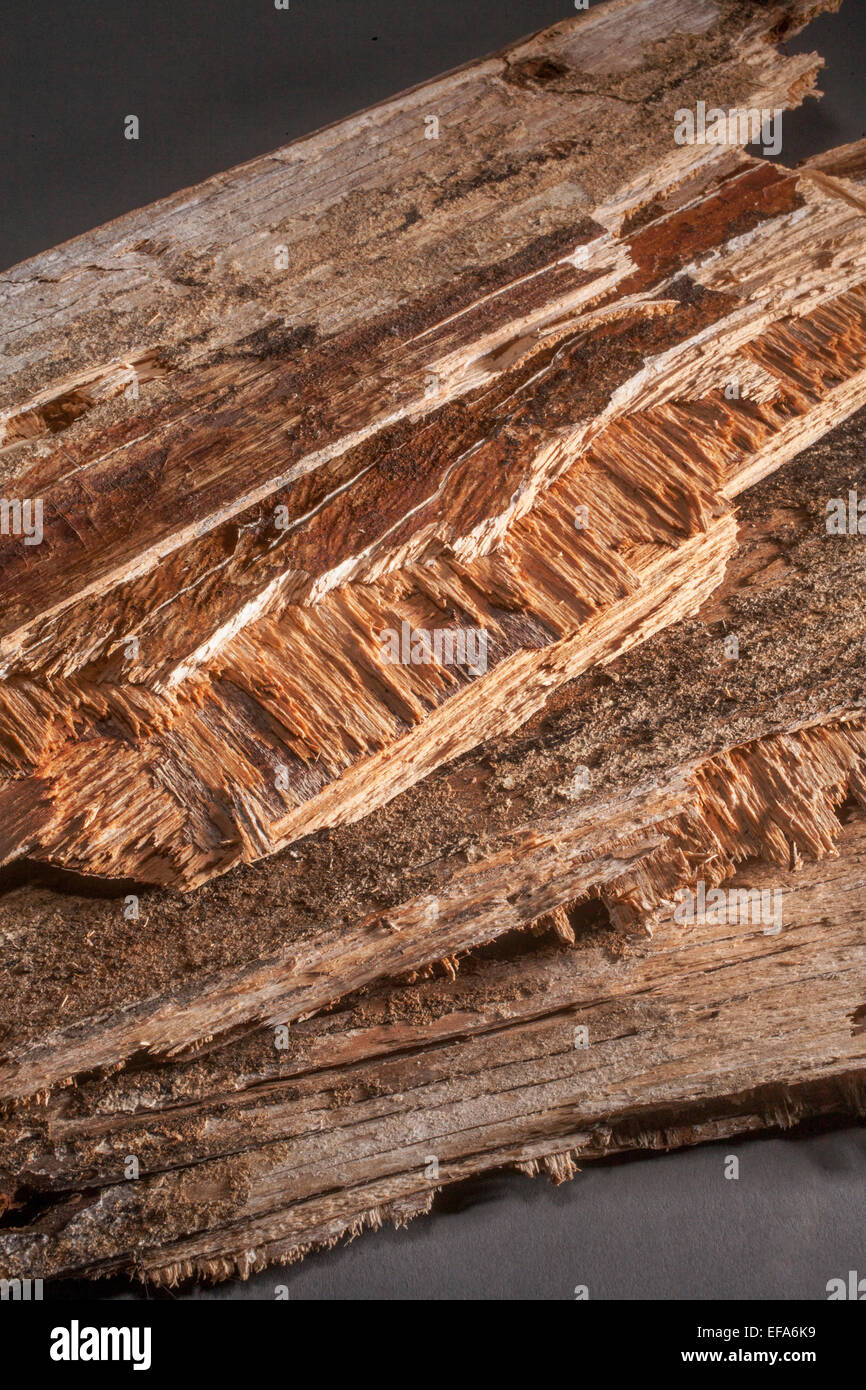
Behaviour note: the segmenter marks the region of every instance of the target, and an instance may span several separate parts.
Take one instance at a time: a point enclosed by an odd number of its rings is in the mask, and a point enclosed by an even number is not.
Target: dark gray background
[[[252,157],[571,14],[566,0],[292,0],[289,12],[275,11],[272,0],[89,0],[76,4],[19,0],[5,7],[0,145],[0,263],[4,268],[82,231]],[[596,1299],[823,1299],[827,1280],[857,1268],[865,1276],[866,1127],[828,1133],[761,1139],[590,1167],[563,1188],[509,1173],[474,1182],[443,1196],[434,1214],[403,1231],[382,1231],[294,1266],[209,1290],[189,1289],[174,1297],[273,1298],[276,1284],[286,1284],[293,1299],[569,1299],[579,1283]],[[866,136],[866,14],[861,0],[847,0],[840,15],[820,18],[788,50],[817,49],[826,56],[825,99],[785,116],[783,161],[790,164],[820,149]],[[142,122],[139,142],[123,139],[123,117],[134,112]],[[99,1292],[124,1299],[140,1295],[132,1287],[115,1282]],[[740,1180],[724,1179],[725,1155],[740,1156]],[[48,1289],[49,1296],[93,1295],[88,1285]]]

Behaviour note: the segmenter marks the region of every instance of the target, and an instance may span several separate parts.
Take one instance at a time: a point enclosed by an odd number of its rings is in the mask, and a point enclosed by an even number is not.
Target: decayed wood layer
[[[442,891],[413,899],[346,932],[327,932],[283,959],[250,965],[201,982],[193,992],[146,1000],[137,1007],[58,1032],[14,1054],[0,1070],[0,1094],[12,1097],[48,1088],[67,1077],[146,1052],[157,1055],[181,1054],[220,1033],[223,1046],[238,1028],[293,1021],[317,1012],[337,997],[381,976],[396,976],[422,969],[435,953],[448,961],[573,899],[600,897],[617,926],[643,917],[650,931],[667,900],[698,874],[710,888],[722,882],[742,860],[756,853],[785,866],[807,854],[835,854],[839,828],[836,811],[849,797],[866,806],[866,714],[836,723],[800,729],[726,752],[693,768],[677,768],[648,793],[595,804],[590,815],[535,828],[520,842],[456,873]]]
[[[125,359],[40,391],[11,407],[5,423],[9,462],[21,492],[46,498],[47,538],[32,549],[4,538],[0,595],[5,598],[0,733],[5,762],[3,858],[26,854],[94,873],[189,885],[323,825],[353,818],[483,737],[517,726],[553,686],[693,608],[716,580],[733,540],[721,500],[861,403],[864,392],[862,199],[837,174],[791,176],[717,146],[676,146],[672,113],[696,92],[747,105],[791,105],[810,85],[815,59],[783,59],[768,45],[821,5],[664,7],[664,33],[657,5],[631,0],[569,24],[274,157],[93,234],[11,273],[9,288],[15,390],[58,369],[46,345],[75,311],[75,338],[84,345],[108,308],[149,306],[162,331],[139,341],[132,313]],[[261,319],[265,289],[258,281],[217,331],[214,289],[274,242],[241,226],[226,261],[225,210],[276,188],[288,162],[305,190],[285,239],[295,252],[319,185],[375,127],[379,144],[364,192],[390,218],[409,174],[397,166],[398,135],[419,101],[454,92],[452,148],[426,141],[453,197],[417,213],[383,265],[370,217],[359,216],[354,183],[331,206],[344,241],[336,261],[318,227],[315,264],[295,259],[278,321]],[[423,630],[482,626],[489,634],[490,671],[383,663],[376,634],[404,623]],[[476,191],[492,179],[500,201],[502,135],[519,124],[528,132],[507,180],[533,168],[534,241]],[[433,271],[419,268],[418,238],[441,237],[456,216],[463,230],[484,223],[483,246]],[[580,183],[593,163],[562,133],[578,120],[584,143],[620,151],[608,181]],[[327,280],[344,306],[333,322],[298,315],[304,293],[328,303]],[[739,373],[749,399],[729,403],[720,389]],[[141,284],[140,257],[165,261],[149,284]],[[141,393],[138,406],[118,404],[132,374]],[[93,265],[113,275],[94,304]],[[554,106],[561,139],[548,169]],[[588,506],[590,526],[575,530],[575,511]],[[177,353],[181,339],[199,338],[196,353]],[[189,297],[205,326],[191,333]],[[285,508],[287,529],[275,530],[275,507]],[[191,278],[200,296],[177,294]]]
[[[125,921],[122,898],[84,898],[37,885],[11,888],[0,905],[3,938],[5,1059],[0,1069],[0,1095],[26,1096],[98,1067],[230,1042],[238,1032],[302,1017],[383,976],[401,974],[468,950],[584,894],[601,900],[616,923],[650,922],[661,901],[699,873],[712,884],[747,856],[759,854],[781,864],[833,851],[838,825],[834,812],[849,796],[863,796],[866,638],[862,601],[866,536],[827,534],[826,502],[866,486],[866,414],[862,413],[740,498],[741,542],[722,587],[697,618],[655,638],[612,666],[561,689],[534,723],[435,776],[358,825],[320,834],[260,865],[238,869],[187,897],[156,890],[140,895],[140,920]],[[726,633],[741,643],[738,661],[725,658]]]
[[[414,508],[412,536],[397,528],[401,565],[253,618],[210,655],[209,665],[163,691],[107,675],[36,680],[12,672],[30,656],[20,645],[0,697],[8,771],[2,853],[47,858],[79,870],[192,885],[239,860],[259,857],[322,825],[354,819],[482,739],[515,728],[541,705],[551,687],[627,649],[665,624],[694,611],[720,579],[735,538],[724,500],[861,404],[866,394],[866,211],[834,187],[748,162],[680,211],[666,211],[631,237],[614,313],[602,306],[537,340],[481,394],[482,417],[437,432],[427,420],[410,447],[440,460],[451,487]],[[380,633],[476,628],[487,633],[487,674],[463,665],[390,663],[382,652]],[[526,508],[503,538],[490,488]],[[464,551],[448,519],[456,507],[471,539]],[[298,542],[303,549],[328,507],[309,520]],[[161,635],[140,633],[141,643],[166,655]],[[723,386],[743,376],[742,396],[727,401]],[[269,586],[285,592],[285,570]]]
[[[513,278],[505,251],[523,248],[529,236],[572,231],[576,217],[621,196],[612,208],[613,226],[659,191],[724,153],[719,147],[682,145],[663,151],[668,177],[659,178],[659,139],[679,107],[696,103],[771,107],[795,104],[811,91],[822,60],[815,54],[783,56],[774,45],[822,11],[839,7],[819,0],[726,4],[708,0],[614,0],[330,127],[45,252],[1,275],[5,350],[2,407],[10,414],[72,374],[86,375],[117,358],[132,365],[163,345],[172,349],[171,370],[236,346],[251,357],[261,345],[251,335],[277,323],[330,338],[402,306],[409,292],[439,294],[439,309],[465,307],[445,300],[461,270],[480,272],[475,291],[494,290]],[[68,425],[89,403],[60,398],[57,412],[19,428],[32,437]],[[274,245],[286,245],[291,253],[286,271],[274,277]],[[425,139],[427,114],[440,115],[440,139]]]
[[[750,865],[731,885],[784,896],[781,931],[754,921],[659,922],[653,941],[623,951],[621,936],[571,915],[579,936],[574,948],[544,937],[515,958],[470,960],[458,977],[363,994],[336,1012],[297,1026],[284,1053],[265,1037],[256,1060],[235,1050],[191,1063],[84,1084],[26,1111],[2,1151],[7,1201],[24,1203],[28,1213],[17,1226],[14,1204],[0,1233],[0,1272],[42,1278],[127,1271],[161,1283],[250,1272],[389,1219],[399,1222],[428,1208],[437,1187],[506,1164],[568,1178],[587,1160],[630,1149],[674,1147],[795,1122],[809,1114],[862,1113],[866,1107],[866,1031],[864,1027],[866,817],[859,811],[839,831],[840,856],[790,870]],[[128,1156],[139,1157],[140,1178],[123,1179]]]

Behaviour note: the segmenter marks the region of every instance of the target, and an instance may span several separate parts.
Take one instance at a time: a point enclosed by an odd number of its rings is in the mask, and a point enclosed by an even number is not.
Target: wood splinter
[[[5,348],[0,385],[0,864],[0,1278],[132,1276],[163,1286],[250,1273],[430,1209],[441,1187],[504,1165],[562,1182],[611,1153],[663,1149],[865,1111],[866,858],[865,537],[848,512],[866,485],[866,141],[790,168],[743,152],[753,112],[787,111],[813,92],[819,57],[782,55],[776,45],[830,1],[616,0],[41,256],[0,276]],[[683,113],[746,112],[724,144],[683,137]],[[424,115],[439,109],[461,138],[425,140]]]

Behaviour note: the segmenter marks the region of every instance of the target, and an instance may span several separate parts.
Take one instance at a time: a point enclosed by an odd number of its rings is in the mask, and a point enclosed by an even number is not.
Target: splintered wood
[[[428,1210],[440,1185],[505,1164],[563,1179],[588,1160],[629,1148],[670,1147],[864,1108],[866,733],[862,599],[866,552],[857,503],[866,445],[866,143],[826,153],[792,170],[726,142],[680,140],[684,112],[755,112],[775,120],[813,91],[819,57],[782,55],[775,44],[833,1],[617,0],[15,268],[0,279],[6,345],[0,399],[0,864],[0,1101],[0,1275],[48,1278],[128,1272],[159,1283],[251,1272],[365,1228]]]

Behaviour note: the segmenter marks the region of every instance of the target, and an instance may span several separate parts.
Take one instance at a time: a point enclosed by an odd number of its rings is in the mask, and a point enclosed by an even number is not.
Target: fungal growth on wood
[[[664,1148],[866,1109],[864,858],[866,851],[866,706],[863,699],[866,458],[866,141],[788,168],[762,135],[816,90],[817,55],[784,56],[777,45],[833,0],[616,0],[38,257],[0,276],[4,337],[0,394],[0,1105],[0,1276],[52,1278],[128,1273],[159,1284],[248,1273],[368,1228],[428,1211],[441,1186],[506,1164],[563,1181],[592,1159],[634,1148]],[[724,114],[725,140],[707,138],[712,112]]]

